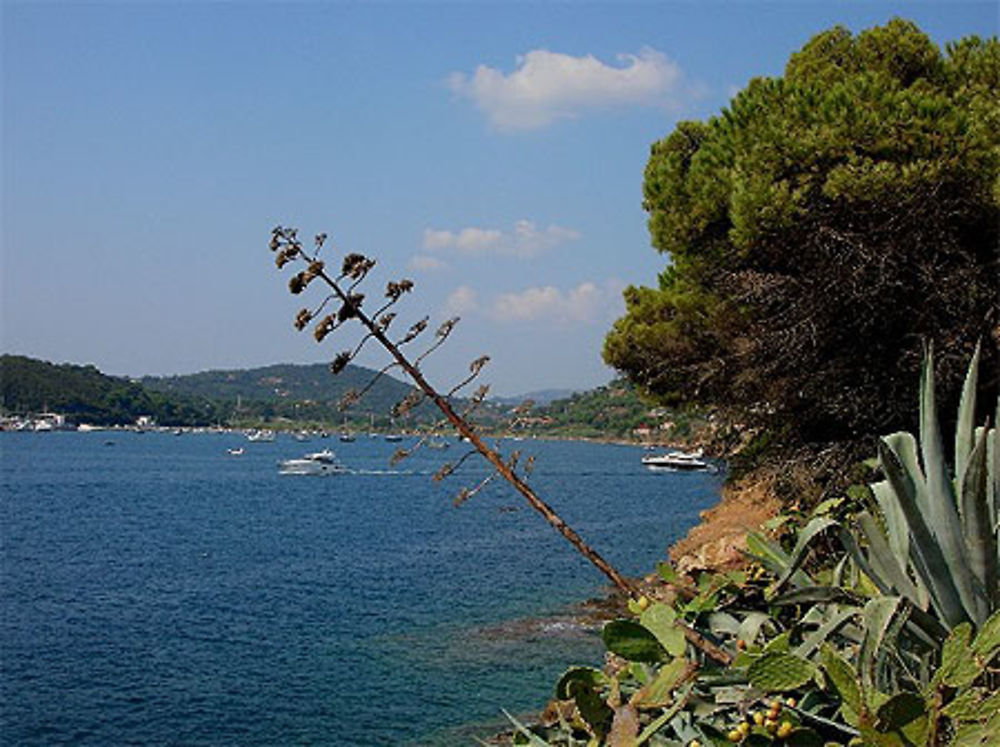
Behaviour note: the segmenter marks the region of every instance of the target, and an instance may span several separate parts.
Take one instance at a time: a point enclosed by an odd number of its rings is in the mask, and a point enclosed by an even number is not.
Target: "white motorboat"
[[[275,435],[274,431],[267,429],[256,429],[249,431],[246,435],[249,442],[273,442],[275,439]]]
[[[704,453],[700,449],[693,452],[672,451],[660,454],[647,455],[642,457],[642,464],[648,467],[659,469],[694,471],[706,470],[710,468],[710,464],[702,459]]]
[[[279,462],[279,473],[286,475],[321,475],[342,474],[348,472],[347,468],[338,461],[334,453],[330,449],[306,454],[302,458],[289,459]]]

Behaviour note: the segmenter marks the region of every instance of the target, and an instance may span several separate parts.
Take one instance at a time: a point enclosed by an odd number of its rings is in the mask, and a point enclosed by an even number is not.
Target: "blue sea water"
[[[377,440],[250,443],[233,434],[94,433],[0,434],[0,743],[12,745],[438,745],[469,744],[505,725],[499,711],[530,712],[544,704],[558,675],[571,664],[600,664],[602,647],[597,636],[571,623],[571,605],[603,591],[605,580],[509,488],[494,483],[459,509],[451,497],[487,473],[475,461],[441,484],[430,478],[443,462],[460,457],[463,449],[423,450],[392,468],[388,459],[398,445]],[[592,443],[535,441],[505,445],[537,456],[532,485],[587,541],[625,574],[644,575],[718,497],[720,475],[653,473],[641,468],[638,448]],[[318,478],[278,476],[276,461],[331,445],[354,473]],[[237,445],[247,449],[239,458],[226,453]]]

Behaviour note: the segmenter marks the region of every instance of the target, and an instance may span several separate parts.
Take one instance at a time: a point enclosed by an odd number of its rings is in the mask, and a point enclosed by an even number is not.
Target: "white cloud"
[[[478,308],[477,294],[473,289],[467,286],[460,286],[453,291],[448,297],[445,303],[446,313],[450,315],[457,315],[466,314],[476,311]]]
[[[500,321],[534,321],[545,319],[561,322],[590,322],[619,311],[621,283],[617,281],[609,281],[602,287],[592,282],[585,282],[567,291],[563,291],[553,286],[531,287],[515,293],[499,294],[490,307],[490,315]]]
[[[435,257],[424,255],[416,255],[409,261],[409,268],[413,270],[422,271],[435,271],[442,270],[447,268],[447,264],[439,259]]]
[[[428,228],[424,232],[424,248],[432,250],[446,248],[452,244],[454,240],[454,236],[451,231],[445,230],[441,231]]]
[[[459,253],[470,255],[499,254],[525,258],[535,256],[560,244],[577,239],[581,236],[576,230],[555,225],[540,230],[532,221],[522,219],[517,221],[512,232],[506,233],[497,229],[489,229],[469,227],[456,231],[427,228],[424,232],[423,247],[430,251],[454,250]]]
[[[546,126],[559,119],[574,118],[586,110],[631,105],[664,105],[676,97],[681,75],[679,67],[660,52],[651,48],[644,48],[636,55],[625,54],[617,56],[620,66],[607,65],[591,55],[577,57],[538,49],[518,57],[516,69],[508,75],[494,68],[480,64],[471,76],[457,72],[448,77],[448,85],[455,93],[472,100],[498,130],[507,131],[536,129]]]

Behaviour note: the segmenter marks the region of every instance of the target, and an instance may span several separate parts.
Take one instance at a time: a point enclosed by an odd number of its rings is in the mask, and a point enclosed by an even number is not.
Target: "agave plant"
[[[954,448],[955,469],[947,469],[935,401],[932,351],[928,350],[922,373],[920,404],[920,440],[905,431],[884,437],[879,444],[879,459],[886,479],[871,486],[884,520],[886,543],[866,513],[858,521],[869,543],[869,557],[877,584],[910,600],[919,610],[934,612],[940,622],[950,630],[967,621],[979,628],[1000,605],[1000,580],[998,576],[998,504],[1000,468],[996,428],[974,427],[979,356],[978,347],[968,370],[958,411]],[[996,409],[1000,416],[1000,397]]]
[[[945,456],[935,400],[932,350],[927,350],[921,378],[919,439],[908,432],[896,432],[879,440],[879,463],[885,479],[870,486],[878,508],[878,519],[866,510],[856,514],[852,528],[823,515],[814,518],[799,532],[797,544],[790,554],[760,535],[751,535],[749,544],[753,554],[779,577],[774,590],[795,589],[783,598],[817,601],[837,597],[844,601],[845,582],[845,565],[835,568],[832,586],[819,588],[799,567],[817,538],[833,530],[864,579],[881,595],[904,599],[911,620],[938,649],[950,630],[965,622],[979,628],[1000,605],[1000,548],[998,520],[1000,497],[1000,451],[995,428],[974,426],[979,359],[978,347],[967,372],[958,411],[954,441],[955,469],[949,469]],[[1000,418],[1000,397],[996,409]]]

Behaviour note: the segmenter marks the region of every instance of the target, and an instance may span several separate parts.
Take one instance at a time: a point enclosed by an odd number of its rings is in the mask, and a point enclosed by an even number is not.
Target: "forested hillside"
[[[151,416],[162,425],[203,425],[216,422],[225,415],[215,403],[207,399],[193,396],[168,395],[147,389],[137,382],[124,378],[105,375],[92,365],[55,364],[22,356],[4,355],[0,357],[0,406],[5,413],[19,415],[49,411],[66,415],[72,422],[102,425],[132,424],[141,416]]]
[[[327,364],[297,365],[279,364],[256,369],[210,371],[187,375],[167,377],[144,377],[141,382],[149,389],[165,393],[201,397],[225,404],[236,416],[285,417],[296,419],[341,422],[345,417],[338,407],[341,399],[351,390],[363,390],[377,373],[367,368],[351,365],[334,377]],[[350,418],[377,416],[387,417],[393,406],[405,397],[411,387],[387,375],[382,377],[346,415]]]
[[[334,377],[327,365],[275,365],[258,369],[217,371],[170,377],[146,377],[139,381],[105,375],[92,365],[55,364],[21,356],[0,356],[3,413],[22,415],[50,410],[67,416],[71,422],[101,425],[132,424],[141,416],[150,416],[159,424],[168,426],[294,424],[327,426],[348,424],[384,427],[392,426],[390,411],[410,390],[409,386],[388,375],[380,377],[362,399],[345,412],[340,409],[340,400],[351,390],[362,390],[376,378],[376,371],[352,365]],[[427,422],[432,414],[426,406],[413,409],[407,421],[395,424],[405,426]]]
[[[695,438],[707,428],[708,420],[704,415],[687,407],[671,408],[657,407],[648,399],[641,398],[637,386],[624,380],[617,380],[607,385],[556,400],[532,412],[529,420],[533,428],[548,435],[594,438],[631,439],[636,438],[654,441],[683,442]]]

